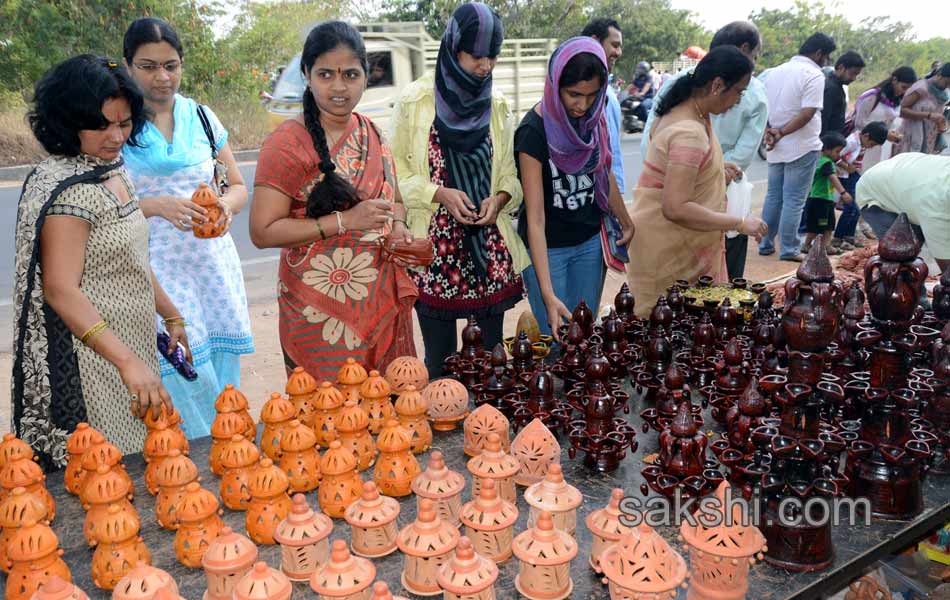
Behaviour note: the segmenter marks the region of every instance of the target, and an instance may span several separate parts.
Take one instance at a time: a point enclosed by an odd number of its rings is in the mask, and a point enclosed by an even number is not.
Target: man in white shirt
[[[767,159],[769,164],[768,187],[761,217],[770,229],[759,245],[759,255],[772,255],[775,251],[774,239],[779,235],[781,247],[780,259],[798,262],[802,260],[798,230],[807,194],[811,187],[817,162],[821,152],[821,111],[823,104],[825,77],[822,70],[836,48],[834,40],[825,34],[817,33],[807,39],[796,56],[789,61],[771,70],[764,80],[769,109],[769,127],[766,131],[766,138],[769,149]]]

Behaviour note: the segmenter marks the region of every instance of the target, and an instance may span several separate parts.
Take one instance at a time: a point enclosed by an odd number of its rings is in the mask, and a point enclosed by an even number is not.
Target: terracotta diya
[[[367,379],[360,385],[360,406],[369,414],[369,429],[371,434],[378,435],[381,431],[387,420],[397,417],[390,397],[392,390],[385,378],[377,370],[371,370]]]
[[[622,512],[620,508],[620,504],[624,496],[623,488],[614,488],[606,507],[591,512],[586,519],[586,525],[592,536],[592,543],[589,563],[596,573],[601,573],[600,562],[600,556],[607,547],[620,540],[623,535],[629,533],[636,533],[636,528],[625,525],[621,520]]]
[[[138,515],[130,500],[130,495],[127,482],[120,472],[105,465],[100,465],[96,473],[89,477],[85,485],[82,497],[83,507],[86,511],[83,530],[84,536],[89,546],[94,546],[98,543],[99,531],[108,513],[110,505],[117,504],[123,508],[127,513]]]
[[[322,476],[320,469],[320,457],[317,447],[317,438],[310,427],[295,418],[284,431],[281,440],[282,455],[278,465],[287,474],[291,491],[304,493],[315,489],[319,486]]]
[[[409,431],[400,425],[398,420],[390,417],[380,432],[377,442],[379,453],[374,469],[374,480],[381,492],[389,496],[399,497],[409,495],[412,491],[412,483],[421,470],[419,463],[411,451],[411,435]]]
[[[28,522],[17,530],[7,545],[7,556],[10,566],[10,570],[6,578],[6,600],[27,600],[45,583],[54,575],[71,582],[71,572],[62,558],[63,552],[60,548],[57,536],[47,524],[36,522]]]
[[[246,530],[250,538],[257,544],[275,544],[274,533],[277,527],[287,516],[290,511],[292,503],[288,494],[289,482],[287,475],[269,459],[263,458],[252,473],[247,487],[251,496],[245,519]]]
[[[541,511],[548,511],[552,516],[555,526],[573,537],[576,529],[576,509],[582,503],[583,498],[579,490],[565,481],[560,464],[549,464],[547,475],[543,480],[530,486],[525,490],[524,497],[530,508],[528,520],[529,528],[534,525]]]
[[[260,443],[261,451],[269,458],[278,462],[281,456],[280,439],[283,432],[296,417],[296,408],[293,403],[275,391],[261,409],[260,420],[264,425]]]
[[[432,501],[424,498],[419,501],[419,508],[416,520],[402,529],[397,538],[397,543],[405,558],[401,580],[404,588],[413,594],[425,596],[439,595],[442,591],[437,580],[439,569],[450,557],[457,544],[460,537],[458,529],[439,519]]]
[[[404,356],[395,358],[387,367],[384,375],[391,387],[394,394],[400,395],[411,386],[421,392],[429,382],[428,371],[423,361],[416,357],[410,356]]]
[[[401,596],[394,596],[385,582],[381,581],[378,581],[373,584],[371,600],[409,600]]]
[[[495,433],[500,437],[503,450],[508,451],[510,447],[510,425],[506,416],[489,402],[478,407],[466,417],[463,425],[464,437],[464,452],[470,456],[478,456],[485,448],[489,434]]]
[[[148,492],[154,496],[158,491],[158,486],[156,482],[156,473],[162,463],[174,449],[187,453],[182,439],[177,432],[170,429],[163,423],[158,427],[148,431],[143,448],[143,457],[147,464],[144,477]]]
[[[495,600],[494,584],[498,577],[498,568],[492,560],[478,554],[473,547],[471,540],[463,535],[459,541],[454,554],[440,569],[437,576],[438,585],[444,590],[444,600]]]
[[[522,467],[515,477],[515,483],[524,486],[529,486],[542,480],[546,474],[549,465],[560,462],[561,448],[551,431],[544,425],[540,419],[536,418],[520,431],[513,441],[511,447],[511,453],[518,461]]]
[[[639,600],[660,600],[666,598],[675,598],[678,587],[684,586],[687,573],[685,561],[675,550],[643,520],[638,527],[637,532],[624,534],[618,542],[608,547],[601,555],[600,566],[607,581],[612,598],[627,598]]]
[[[321,509],[325,514],[335,518],[342,518],[347,507],[360,496],[363,486],[363,482],[357,470],[358,464],[358,458],[348,448],[344,448],[339,441],[333,441],[321,460],[321,470],[323,474],[323,480],[318,492],[318,498]]]
[[[411,450],[415,455],[427,451],[431,446],[433,434],[426,415],[427,409],[421,393],[413,385],[409,385],[406,389],[401,392],[395,403],[395,411],[400,422],[411,434]]]
[[[332,545],[330,559],[327,563],[314,573],[310,580],[311,589],[318,594],[321,600],[369,600],[371,592],[370,587],[376,575],[376,567],[368,560],[351,554],[344,540],[335,540]]]
[[[209,491],[202,488],[197,481],[187,484],[185,492],[176,508],[178,527],[176,532],[174,545],[176,556],[183,565],[193,568],[200,568],[202,556],[224,526],[220,513],[218,499]]]
[[[297,413],[296,418],[308,425],[312,426],[315,412],[315,408],[313,404],[313,396],[317,389],[317,381],[301,367],[295,367],[288,379],[285,390],[296,409]]]
[[[198,480],[198,468],[190,458],[181,454],[178,450],[172,450],[168,458],[164,460],[156,475],[156,481],[158,485],[158,492],[156,496],[155,511],[156,518],[160,526],[169,530],[177,530],[177,518],[175,513],[177,505],[183,495],[188,484]]]
[[[223,448],[221,454],[221,462],[223,469],[220,484],[220,496],[224,505],[231,510],[246,510],[250,499],[248,483],[252,473],[260,457],[260,452],[253,443],[239,434],[235,434],[230,443]]]
[[[118,582],[112,594],[112,600],[152,600],[163,594],[176,600],[180,598],[178,594],[178,587],[174,579],[166,571],[141,563],[133,568],[129,573]]]
[[[339,420],[336,424],[338,439],[343,447],[349,449],[356,457],[358,461],[358,471],[362,471],[372,466],[375,462],[378,451],[375,442],[369,432],[369,415],[353,400],[347,400],[339,416]]]
[[[99,433],[87,423],[79,422],[67,441],[66,449],[69,457],[64,472],[64,485],[68,492],[77,496],[80,492],[79,484],[83,475],[81,460],[83,453],[92,446],[95,434]]]
[[[433,501],[440,518],[456,527],[460,525],[459,516],[461,508],[461,496],[465,486],[465,479],[461,474],[446,467],[443,453],[435,449],[431,454],[428,466],[426,470],[414,478],[412,482],[412,492],[419,498],[427,498]]]
[[[243,420],[244,424],[243,436],[252,441],[256,439],[256,423],[250,415],[248,411],[248,402],[243,393],[231,384],[226,384],[224,388],[215,400],[215,410],[219,413],[235,413]]]
[[[150,553],[139,535],[140,523],[138,515],[124,510],[120,505],[114,504],[109,507],[108,512],[97,533],[98,541],[91,563],[91,575],[94,584],[101,589],[112,590],[121,579],[132,569],[132,565],[151,562]]]
[[[89,600],[88,596],[80,588],[56,575],[52,575],[47,581],[29,600]]]
[[[364,381],[368,378],[368,374],[364,367],[358,363],[352,358],[347,358],[339,370],[337,376],[337,386],[344,396],[346,400],[360,401],[360,387]]]
[[[233,600],[291,600],[293,593],[293,586],[290,580],[279,571],[270,567],[264,561],[258,561],[253,567],[236,585],[233,594]]]
[[[451,431],[456,428],[457,422],[465,418],[468,414],[469,393],[464,385],[453,379],[439,379],[428,384],[423,391],[423,398],[426,404],[429,419],[433,421],[432,427],[437,431]]]
[[[460,518],[465,527],[465,534],[472,541],[477,552],[497,563],[504,562],[512,556],[513,530],[519,514],[516,505],[503,499],[498,496],[494,480],[488,478],[482,484],[479,496],[464,505],[461,510]]]
[[[347,507],[344,517],[351,527],[352,535],[352,552],[367,558],[376,558],[387,555],[395,551],[397,547],[396,538],[398,534],[396,519],[400,511],[400,504],[392,498],[381,495],[374,482],[370,481],[364,484],[361,497]]]
[[[45,484],[46,476],[38,463],[34,461],[31,451],[29,456],[22,456],[10,459],[0,470],[0,503],[17,487],[24,487],[30,492],[36,494],[47,506],[47,518],[51,521],[55,520],[56,505],[52,496],[48,491]]]
[[[308,581],[313,573],[329,560],[329,536],[333,528],[332,520],[324,514],[315,512],[308,506],[305,495],[297,493],[293,496],[291,512],[278,526],[273,536],[281,547],[282,555],[281,570],[292,581]]]
[[[492,432],[488,436],[485,449],[482,453],[468,461],[467,468],[473,477],[472,490],[472,497],[478,497],[484,479],[494,479],[499,496],[505,500],[513,503],[517,501],[517,494],[515,484],[515,479],[521,468],[521,464],[516,458],[502,450],[501,440],[497,433]]]
[[[317,438],[317,444],[319,448],[327,448],[332,441],[337,438],[336,424],[345,401],[344,395],[335,387],[330,382],[324,381],[320,385],[314,395],[313,403],[315,411],[313,419],[312,429]]]
[[[231,600],[236,586],[241,579],[250,571],[258,556],[258,548],[250,539],[233,531],[230,527],[224,527],[208,547],[201,560],[207,582],[207,589],[202,600]]]
[[[520,563],[519,573],[514,581],[517,591],[531,600],[559,600],[570,597],[573,590],[573,581],[570,575],[570,562],[578,554],[578,546],[573,537],[555,527],[550,513],[543,511],[538,516],[536,525],[519,534],[514,540],[513,551]]]
[[[231,443],[234,435],[244,435],[246,425],[243,418],[238,413],[218,413],[211,426],[212,443],[209,452],[209,465],[213,474],[221,476],[224,470],[221,461],[221,454],[224,448]]]
[[[16,487],[0,504],[0,569],[5,573],[9,573],[10,568],[7,561],[7,547],[17,531],[28,523],[47,523],[47,507],[41,498],[21,487]]]

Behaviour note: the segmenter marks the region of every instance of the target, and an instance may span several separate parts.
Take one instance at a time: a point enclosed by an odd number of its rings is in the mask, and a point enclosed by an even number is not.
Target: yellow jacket
[[[407,211],[407,223],[413,237],[427,238],[431,218],[438,207],[433,198],[438,186],[431,182],[428,155],[429,136],[435,116],[434,75],[430,73],[423,76],[406,87],[394,107],[390,140],[400,192]],[[511,195],[511,199],[497,217],[496,223],[511,255],[515,272],[520,273],[530,265],[530,256],[512,224],[512,218],[518,214],[523,200],[523,192],[516,170],[514,148],[514,135],[517,125],[517,117],[510,109],[508,101],[501,92],[493,89],[490,128],[490,135],[493,145],[491,188],[493,193],[506,192]]]

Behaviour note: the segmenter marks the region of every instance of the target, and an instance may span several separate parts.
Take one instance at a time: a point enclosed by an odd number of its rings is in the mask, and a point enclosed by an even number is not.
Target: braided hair
[[[357,191],[350,182],[336,173],[336,167],[331,156],[325,131],[319,120],[320,111],[312,91],[308,85],[303,95],[303,113],[305,125],[310,135],[319,159],[318,167],[322,175],[307,197],[306,213],[308,217],[315,218],[338,211],[348,210],[360,201]],[[316,26],[307,37],[301,57],[300,66],[305,78],[317,59],[322,55],[341,46],[350,48],[360,61],[364,74],[368,71],[366,50],[362,39],[358,31],[350,25],[341,21],[329,21]]]

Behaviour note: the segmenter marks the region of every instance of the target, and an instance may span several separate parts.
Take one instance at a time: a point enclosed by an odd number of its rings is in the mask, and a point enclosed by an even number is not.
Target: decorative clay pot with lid
[[[332,520],[324,514],[315,512],[308,506],[305,495],[297,493],[293,496],[290,514],[278,526],[274,534],[275,541],[281,545],[282,555],[281,571],[293,581],[308,581],[313,573],[329,560],[329,536],[333,528]]]
[[[332,545],[330,560],[314,573],[310,580],[311,589],[318,594],[321,600],[369,600],[371,596],[371,591],[370,587],[376,575],[376,567],[368,560],[351,554],[344,540],[335,540]]]
[[[70,582],[68,582],[57,575],[52,575],[40,589],[30,597],[30,600],[89,600],[88,596],[80,589]]]
[[[400,395],[411,386],[421,392],[429,382],[428,371],[423,361],[416,357],[409,356],[395,358],[387,367],[385,373],[385,377],[391,387],[394,394]]]
[[[295,367],[288,379],[285,390],[296,409],[296,418],[300,420],[309,426],[312,426],[315,410],[313,404],[313,396],[317,389],[317,383],[316,379],[304,370],[303,367]]]
[[[395,500],[380,494],[374,482],[370,481],[364,484],[361,497],[347,507],[344,517],[352,529],[352,550],[355,554],[368,558],[376,558],[390,554],[397,549],[396,537],[398,533],[396,519],[400,511],[399,503]]]
[[[360,387],[368,377],[366,370],[352,358],[347,358],[339,370],[337,376],[337,385],[346,400],[360,401]]]
[[[433,436],[432,431],[426,416],[427,410],[421,392],[417,390],[415,386],[409,384],[400,394],[395,403],[395,411],[400,422],[411,434],[411,451],[415,454],[423,453],[431,447]]]
[[[336,424],[336,428],[339,435],[338,439],[343,447],[348,449],[358,458],[358,471],[363,471],[374,464],[377,454],[376,444],[369,432],[369,417],[365,410],[360,407],[356,401],[347,399],[339,416],[339,420]]]
[[[0,468],[13,460],[24,458],[32,460],[34,457],[34,453],[31,447],[25,442],[16,437],[14,433],[5,433],[0,444]]]
[[[318,448],[327,448],[332,441],[337,438],[336,423],[345,401],[344,395],[328,381],[323,381],[315,392],[313,402],[315,410],[312,427],[317,439]]]
[[[232,384],[226,384],[224,388],[215,400],[215,410],[219,413],[236,413],[241,417],[244,423],[243,436],[252,441],[256,439],[256,423],[250,415],[248,411],[248,402],[245,396]]]
[[[468,537],[462,536],[459,541],[454,554],[440,569],[437,578],[438,584],[444,591],[444,600],[495,600],[494,584],[499,574],[498,569],[494,562],[476,552],[471,541]]]
[[[293,587],[291,581],[279,571],[270,567],[264,561],[258,561],[253,567],[235,586],[233,600],[290,600],[293,593]]]
[[[392,390],[385,378],[376,370],[371,370],[367,379],[360,385],[360,406],[366,410],[370,420],[369,429],[373,435],[378,435],[388,419],[397,417],[390,397]]]
[[[232,600],[234,590],[238,582],[250,571],[258,556],[258,548],[250,539],[233,531],[230,527],[224,527],[219,534],[208,547],[201,560],[207,582],[207,589],[202,600]]]
[[[250,499],[248,484],[252,473],[260,457],[260,452],[253,443],[239,434],[235,434],[230,443],[221,450],[221,463],[224,470],[221,477],[220,486],[220,496],[224,505],[231,510],[246,510]]]
[[[468,391],[463,384],[453,379],[446,378],[433,381],[423,389],[423,398],[426,404],[429,419],[433,421],[432,427],[438,431],[451,431],[456,428],[457,422],[465,418],[469,413],[468,408],[469,398]]]
[[[410,450],[411,442],[411,435],[409,431],[401,426],[396,418],[390,418],[386,422],[377,439],[377,447],[380,452],[374,468],[374,480],[382,493],[389,496],[399,497],[409,495],[412,491],[412,483],[421,470],[417,460]]]
[[[542,480],[547,473],[549,464],[560,463],[561,448],[555,437],[540,419],[536,418],[517,434],[511,446],[511,453],[521,465],[521,469],[515,477],[515,483],[524,486],[529,486]]]
[[[311,428],[298,420],[293,420],[283,433],[281,440],[282,457],[279,462],[279,467],[287,474],[291,492],[308,492],[318,487],[322,477],[320,469],[320,456],[316,446],[317,439]]]
[[[61,557],[63,553],[59,546],[59,541],[56,535],[47,524],[36,522],[26,522],[14,535],[7,545],[7,556],[11,567],[6,579],[6,600],[27,600],[44,584],[55,575],[67,581],[72,581],[69,569]]]
[[[209,465],[213,474],[221,476],[224,470],[221,461],[221,454],[225,446],[229,445],[234,435],[244,436],[245,428],[245,423],[242,417],[236,413],[218,413],[213,422],[211,428],[212,443],[209,452]]]
[[[173,449],[168,458],[163,461],[156,474],[156,479],[158,486],[158,492],[155,503],[155,515],[160,526],[168,530],[177,530],[176,506],[184,494],[187,485],[192,482],[198,481],[198,468],[190,458]]]
[[[0,504],[0,568],[4,573],[8,573],[10,568],[7,562],[7,548],[10,541],[18,530],[28,523],[47,523],[47,504],[38,496],[28,491],[23,487],[17,487],[12,490]]]
[[[485,479],[482,484],[479,496],[464,505],[460,515],[461,522],[465,525],[465,534],[474,543],[475,551],[499,564],[512,556],[513,530],[519,514],[516,505],[503,499],[498,496],[494,479]]]
[[[401,596],[394,596],[385,582],[381,581],[377,581],[372,588],[372,595],[370,600],[409,600]]]
[[[576,529],[576,510],[583,500],[582,495],[578,489],[565,481],[560,464],[549,464],[547,475],[543,480],[528,487],[525,491],[524,496],[526,501],[530,506],[528,521],[529,528],[534,525],[540,512],[545,511],[551,513],[555,526],[573,537]]]
[[[463,427],[464,433],[464,452],[470,456],[478,456],[485,448],[489,433],[495,433],[499,435],[503,448],[506,452],[510,447],[510,425],[507,417],[490,403],[485,403],[478,407],[465,419]]]
[[[431,454],[427,469],[412,480],[412,491],[419,498],[427,498],[433,501],[440,518],[456,527],[460,525],[459,515],[461,508],[461,496],[465,486],[465,479],[461,474],[450,469],[446,465],[442,451],[434,450]]]
[[[159,412],[157,417],[153,417],[150,411],[142,419],[148,431],[157,428],[161,424],[176,433],[179,437],[181,441],[180,445],[184,453],[190,451],[190,447],[187,438],[181,428],[182,419],[180,414],[172,405],[169,410],[164,404],[159,407]]]
[[[450,557],[458,542],[460,535],[457,528],[439,519],[431,500],[423,498],[419,502],[419,508],[416,520],[402,529],[397,538],[397,544],[405,556],[405,560],[401,580],[404,588],[414,594],[425,596],[437,595],[442,592],[436,577],[440,568]]]
[[[143,448],[143,457],[147,464],[144,475],[147,491],[154,496],[158,491],[158,486],[156,480],[156,474],[162,463],[169,455],[172,449],[187,452],[181,444],[181,437],[163,423],[158,427],[148,431]]]
[[[685,560],[660,536],[643,520],[637,528],[637,532],[624,534],[618,542],[608,547],[601,556],[600,565],[609,587],[611,598],[629,598],[633,600],[659,600],[663,598],[676,598],[677,588],[684,584],[687,573]]]
[[[187,484],[184,494],[176,507],[177,518],[179,526],[176,532],[174,545],[176,556],[183,565],[193,568],[200,567],[203,554],[218,535],[224,526],[220,516],[219,503],[213,493],[201,487],[197,481]]]
[[[245,519],[247,533],[256,544],[275,544],[274,533],[277,527],[289,514],[292,504],[288,494],[289,482],[287,475],[268,458],[264,458],[252,472],[248,487],[251,497]]]
[[[95,434],[94,443],[83,455],[81,459],[81,465],[83,469],[83,476],[79,485],[81,501],[85,504],[83,498],[87,480],[96,473],[100,465],[105,465],[111,470],[115,471],[118,476],[124,479],[127,485],[127,491],[130,501],[134,495],[134,489],[132,480],[122,463],[123,455],[114,445],[106,441],[102,434]]]
[[[215,238],[223,235],[226,225],[217,225],[223,213],[219,203],[217,192],[205,182],[201,182],[191,196],[191,202],[205,210],[205,218],[201,220],[195,217],[191,218],[193,237],[200,239],[206,239]]]
[[[23,487],[35,494],[47,505],[47,517],[49,521],[53,521],[56,513],[56,506],[53,498],[46,488],[45,483],[46,477],[41,467],[33,459],[32,455],[28,457],[22,455],[13,458],[0,469],[0,503],[16,488]]]
[[[130,495],[125,478],[116,470],[104,465],[100,465],[96,473],[89,477],[84,487],[82,497],[83,507],[86,511],[83,533],[88,545],[95,546],[98,542],[99,536],[98,531],[108,513],[109,505],[118,504],[128,513],[137,515],[137,511],[130,502]]]
[[[260,420],[264,425],[262,433],[260,446],[263,453],[272,460],[279,461],[281,455],[280,442],[281,434],[291,421],[296,418],[296,408],[293,403],[278,392],[274,392],[261,409]]]
[[[335,518],[342,518],[347,507],[360,496],[363,486],[363,482],[357,470],[358,462],[356,455],[337,440],[331,443],[330,447],[321,459],[321,470],[323,474],[323,480],[318,492],[318,498],[321,509],[325,514]]]
[[[596,573],[601,573],[600,562],[600,556],[608,546],[618,541],[624,534],[631,533],[636,534],[636,529],[623,524],[620,519],[621,514],[620,503],[624,496],[623,488],[614,488],[607,506],[592,512],[586,517],[586,524],[592,535],[592,543],[589,563]]]
[[[97,529],[98,541],[91,563],[91,576],[95,585],[101,589],[112,590],[116,585],[131,569],[133,564],[150,563],[150,552],[139,535],[140,523],[138,515],[127,511],[117,504],[109,506],[108,512],[101,526]]]
[[[137,565],[124,577],[117,583],[112,594],[112,600],[153,600],[163,594],[179,600],[178,587],[174,579],[166,572],[160,569],[142,563]]]
[[[495,479],[496,489],[499,496],[508,502],[515,503],[517,498],[515,479],[521,468],[519,461],[511,455],[502,450],[501,440],[497,433],[488,434],[485,450],[468,461],[467,468],[473,476],[472,497],[478,497],[484,479]]]
[[[531,600],[559,600],[570,597],[573,587],[573,581],[570,575],[570,562],[578,554],[578,546],[573,537],[555,527],[550,513],[542,510],[535,525],[518,535],[514,541],[513,550],[520,563],[519,573],[515,580],[516,590]]]
[[[79,485],[83,476],[81,461],[83,453],[92,446],[94,439],[94,434],[99,433],[87,423],[81,421],[67,440],[66,449],[69,457],[64,473],[64,486],[69,493],[77,496],[80,492]]]

